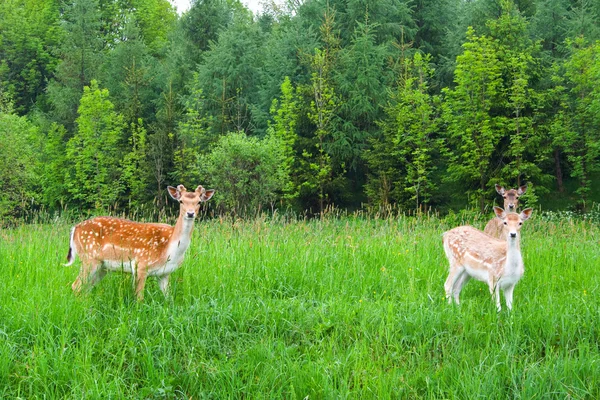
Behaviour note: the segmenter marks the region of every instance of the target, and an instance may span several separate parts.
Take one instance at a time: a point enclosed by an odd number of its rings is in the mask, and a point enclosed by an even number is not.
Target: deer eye
[[[507,222],[505,221],[502,223],[505,225],[507,225]]]
[[[180,202],[178,203],[183,204],[183,201],[181,200],[178,201]]]
[[[522,224],[522,222],[520,222],[519,225],[520,227]]]
[[[508,197],[505,195],[502,197],[505,199]]]

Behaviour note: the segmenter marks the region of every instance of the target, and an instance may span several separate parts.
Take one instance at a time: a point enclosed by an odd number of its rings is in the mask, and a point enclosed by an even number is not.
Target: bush
[[[203,160],[207,176],[206,181],[209,186],[217,190],[217,194],[214,198],[215,203],[222,211],[229,212],[239,215],[258,213],[266,206],[272,206],[281,196],[282,191],[289,179],[288,175],[284,167],[285,157],[281,140],[272,136],[262,139],[247,136],[242,132],[228,134],[220,139],[212,151]]]
[[[0,111],[0,223],[9,222],[23,214],[34,202],[34,198],[36,179],[33,143],[37,130],[26,118]]]

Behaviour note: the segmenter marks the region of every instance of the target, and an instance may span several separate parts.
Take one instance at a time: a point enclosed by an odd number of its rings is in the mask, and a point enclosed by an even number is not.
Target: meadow
[[[448,271],[441,240],[441,232],[465,222],[483,229],[488,217],[466,215],[375,218],[358,215],[309,220],[261,217],[253,220],[209,219],[197,221],[191,245],[181,269],[173,274],[170,298],[164,298],[153,278],[147,282],[144,302],[136,302],[130,275],[111,273],[87,295],[73,296],[70,285],[77,276],[79,263],[65,268],[70,223],[36,223],[0,230],[0,398],[134,398],[295,399],[436,398],[485,399],[600,398],[600,230],[597,223],[569,217],[544,218],[537,214],[523,226],[521,243],[526,272],[515,290],[513,311],[497,312],[485,284],[473,281],[465,285],[460,306],[446,304],[443,287]]]

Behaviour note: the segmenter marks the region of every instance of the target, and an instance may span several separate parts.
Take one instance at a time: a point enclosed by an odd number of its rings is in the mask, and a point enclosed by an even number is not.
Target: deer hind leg
[[[451,261],[450,271],[448,276],[444,285],[446,296],[449,304],[451,304],[452,300],[455,290],[456,283],[464,272],[465,273],[464,267],[454,265]],[[458,299],[456,295],[455,300]]]
[[[459,276],[456,279],[454,283],[453,290],[452,290],[455,303],[460,305],[459,297],[463,287],[469,281],[471,277],[465,269],[463,269]]]
[[[168,295],[169,289],[169,279],[170,275],[168,274],[158,277],[158,280],[159,286],[165,297],[169,296]]]
[[[136,289],[135,287],[136,296],[138,301],[142,301],[144,297],[144,289],[147,276],[147,265],[141,265],[138,263],[136,270],[135,277],[136,277],[135,281]]]

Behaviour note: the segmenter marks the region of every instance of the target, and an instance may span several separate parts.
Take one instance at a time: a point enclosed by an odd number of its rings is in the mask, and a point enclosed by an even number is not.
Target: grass
[[[470,282],[461,294],[461,307],[447,305],[442,288],[448,271],[441,243],[441,232],[459,224],[460,217],[442,219],[426,217],[364,218],[352,217],[294,221],[258,219],[251,221],[211,220],[199,222],[182,268],[172,276],[172,295],[166,300],[153,279],[147,283],[144,303],[136,303],[129,275],[111,273],[89,294],[75,298],[69,286],[78,274],[77,267],[63,267],[68,246],[69,224],[31,224],[0,232],[0,398],[259,398],[314,399],[347,398],[600,398],[600,306],[599,302],[600,230],[592,222],[573,219],[545,220],[538,216],[524,225],[522,244],[526,274],[515,290],[514,310],[497,313],[484,283]],[[481,218],[471,222],[481,228],[487,222]]]

